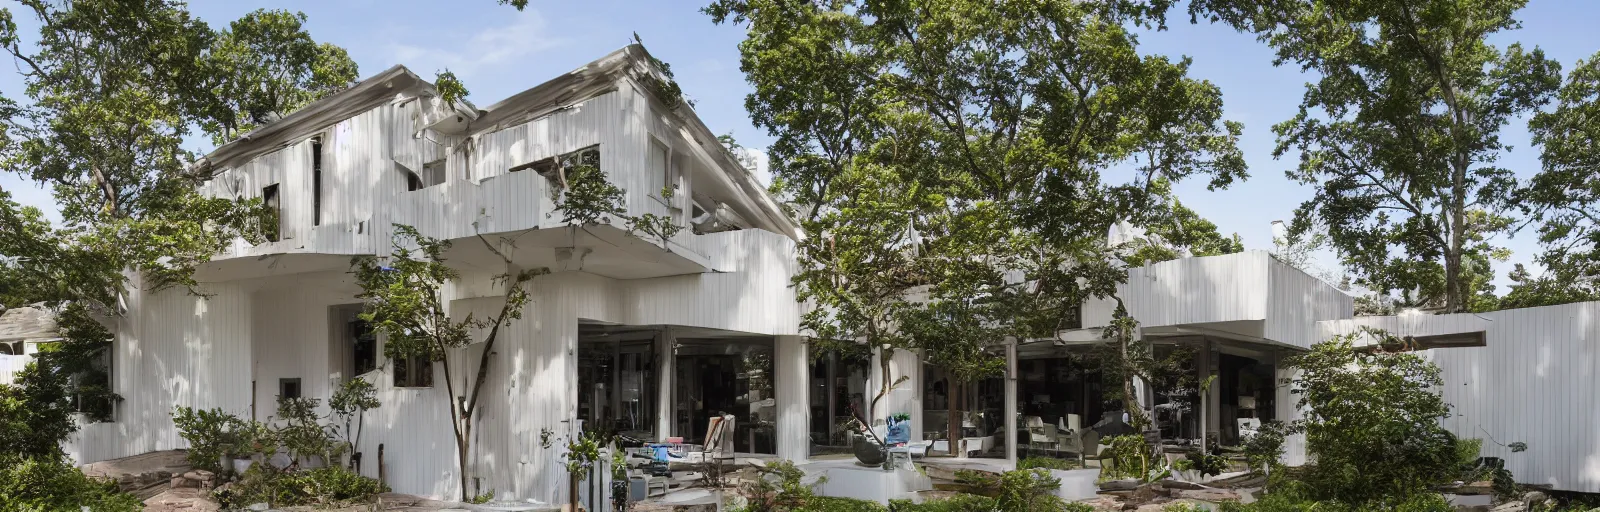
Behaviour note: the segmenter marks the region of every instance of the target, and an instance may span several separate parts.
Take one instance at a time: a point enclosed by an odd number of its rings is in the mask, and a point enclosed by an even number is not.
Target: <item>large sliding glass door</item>
[[[810,412],[809,455],[844,454],[850,453],[851,434],[845,427],[851,416],[864,409],[870,355],[863,346],[860,350],[848,352],[831,351],[823,354],[807,354],[811,361],[808,383],[808,396]]]

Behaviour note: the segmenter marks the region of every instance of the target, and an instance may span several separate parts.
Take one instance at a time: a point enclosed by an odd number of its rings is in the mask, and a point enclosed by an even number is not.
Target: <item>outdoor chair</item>
[[[1078,440],[1083,449],[1079,459],[1083,468],[1098,467],[1105,467],[1107,462],[1113,460],[1108,452],[1109,446],[1100,444],[1100,436],[1098,432],[1092,429],[1085,429]]]

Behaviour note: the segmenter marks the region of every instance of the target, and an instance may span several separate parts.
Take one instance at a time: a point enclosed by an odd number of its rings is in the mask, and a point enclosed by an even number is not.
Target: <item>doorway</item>
[[[704,444],[708,422],[713,416],[735,415],[734,448],[737,453],[775,454],[777,409],[774,392],[773,371],[774,344],[771,338],[692,339],[678,338],[675,374],[675,433],[691,443]]]

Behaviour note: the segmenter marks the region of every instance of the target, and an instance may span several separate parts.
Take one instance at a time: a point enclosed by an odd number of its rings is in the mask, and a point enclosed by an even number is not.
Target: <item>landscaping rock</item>
[[[1216,503],[1226,501],[1237,501],[1241,500],[1241,496],[1236,492],[1226,489],[1207,488],[1199,490],[1175,490],[1172,494],[1174,498],[1203,501]]]
[[[192,487],[182,489],[171,489],[144,500],[145,510],[157,512],[214,512],[220,510],[219,505],[210,500],[208,494]]]
[[[185,478],[182,476],[171,477],[170,483],[170,487],[174,489],[183,488],[199,488],[198,481]]]
[[[1548,495],[1546,493],[1538,491],[1531,491],[1522,496],[1522,501],[1529,503],[1540,503],[1549,499]]]
[[[1492,509],[1492,512],[1526,512],[1530,509],[1526,502],[1518,501],[1512,501],[1499,505]]]
[[[1102,491],[1123,491],[1134,490],[1140,486],[1140,481],[1136,479],[1120,479],[1116,480],[1108,480],[1097,484]]]
[[[1161,482],[1161,486],[1166,489],[1199,490],[1208,488],[1196,483],[1185,481],[1168,479]]]

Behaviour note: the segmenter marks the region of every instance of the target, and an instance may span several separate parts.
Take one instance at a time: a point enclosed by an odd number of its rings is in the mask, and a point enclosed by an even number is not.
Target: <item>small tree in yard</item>
[[[452,243],[424,236],[411,226],[395,225],[393,253],[388,259],[361,255],[352,260],[352,268],[363,291],[357,296],[365,300],[365,309],[360,316],[387,337],[383,354],[392,359],[419,357],[431,362],[442,362],[449,414],[456,442],[462,497],[467,491],[467,463],[476,409],[485,383],[496,342],[503,326],[521,317],[522,310],[529,300],[528,281],[549,271],[516,269],[506,257],[491,246],[490,250],[505,259],[508,272],[493,277],[496,282],[504,285],[504,303],[495,315],[484,317],[469,314],[459,319],[452,318],[446,308],[445,284],[460,277],[456,271],[445,264],[443,254]],[[449,359],[466,357],[464,349],[479,340],[484,344],[475,369],[463,363],[451,365]],[[467,368],[473,377],[459,391],[451,367]],[[487,330],[481,340],[473,339],[474,330]]]

